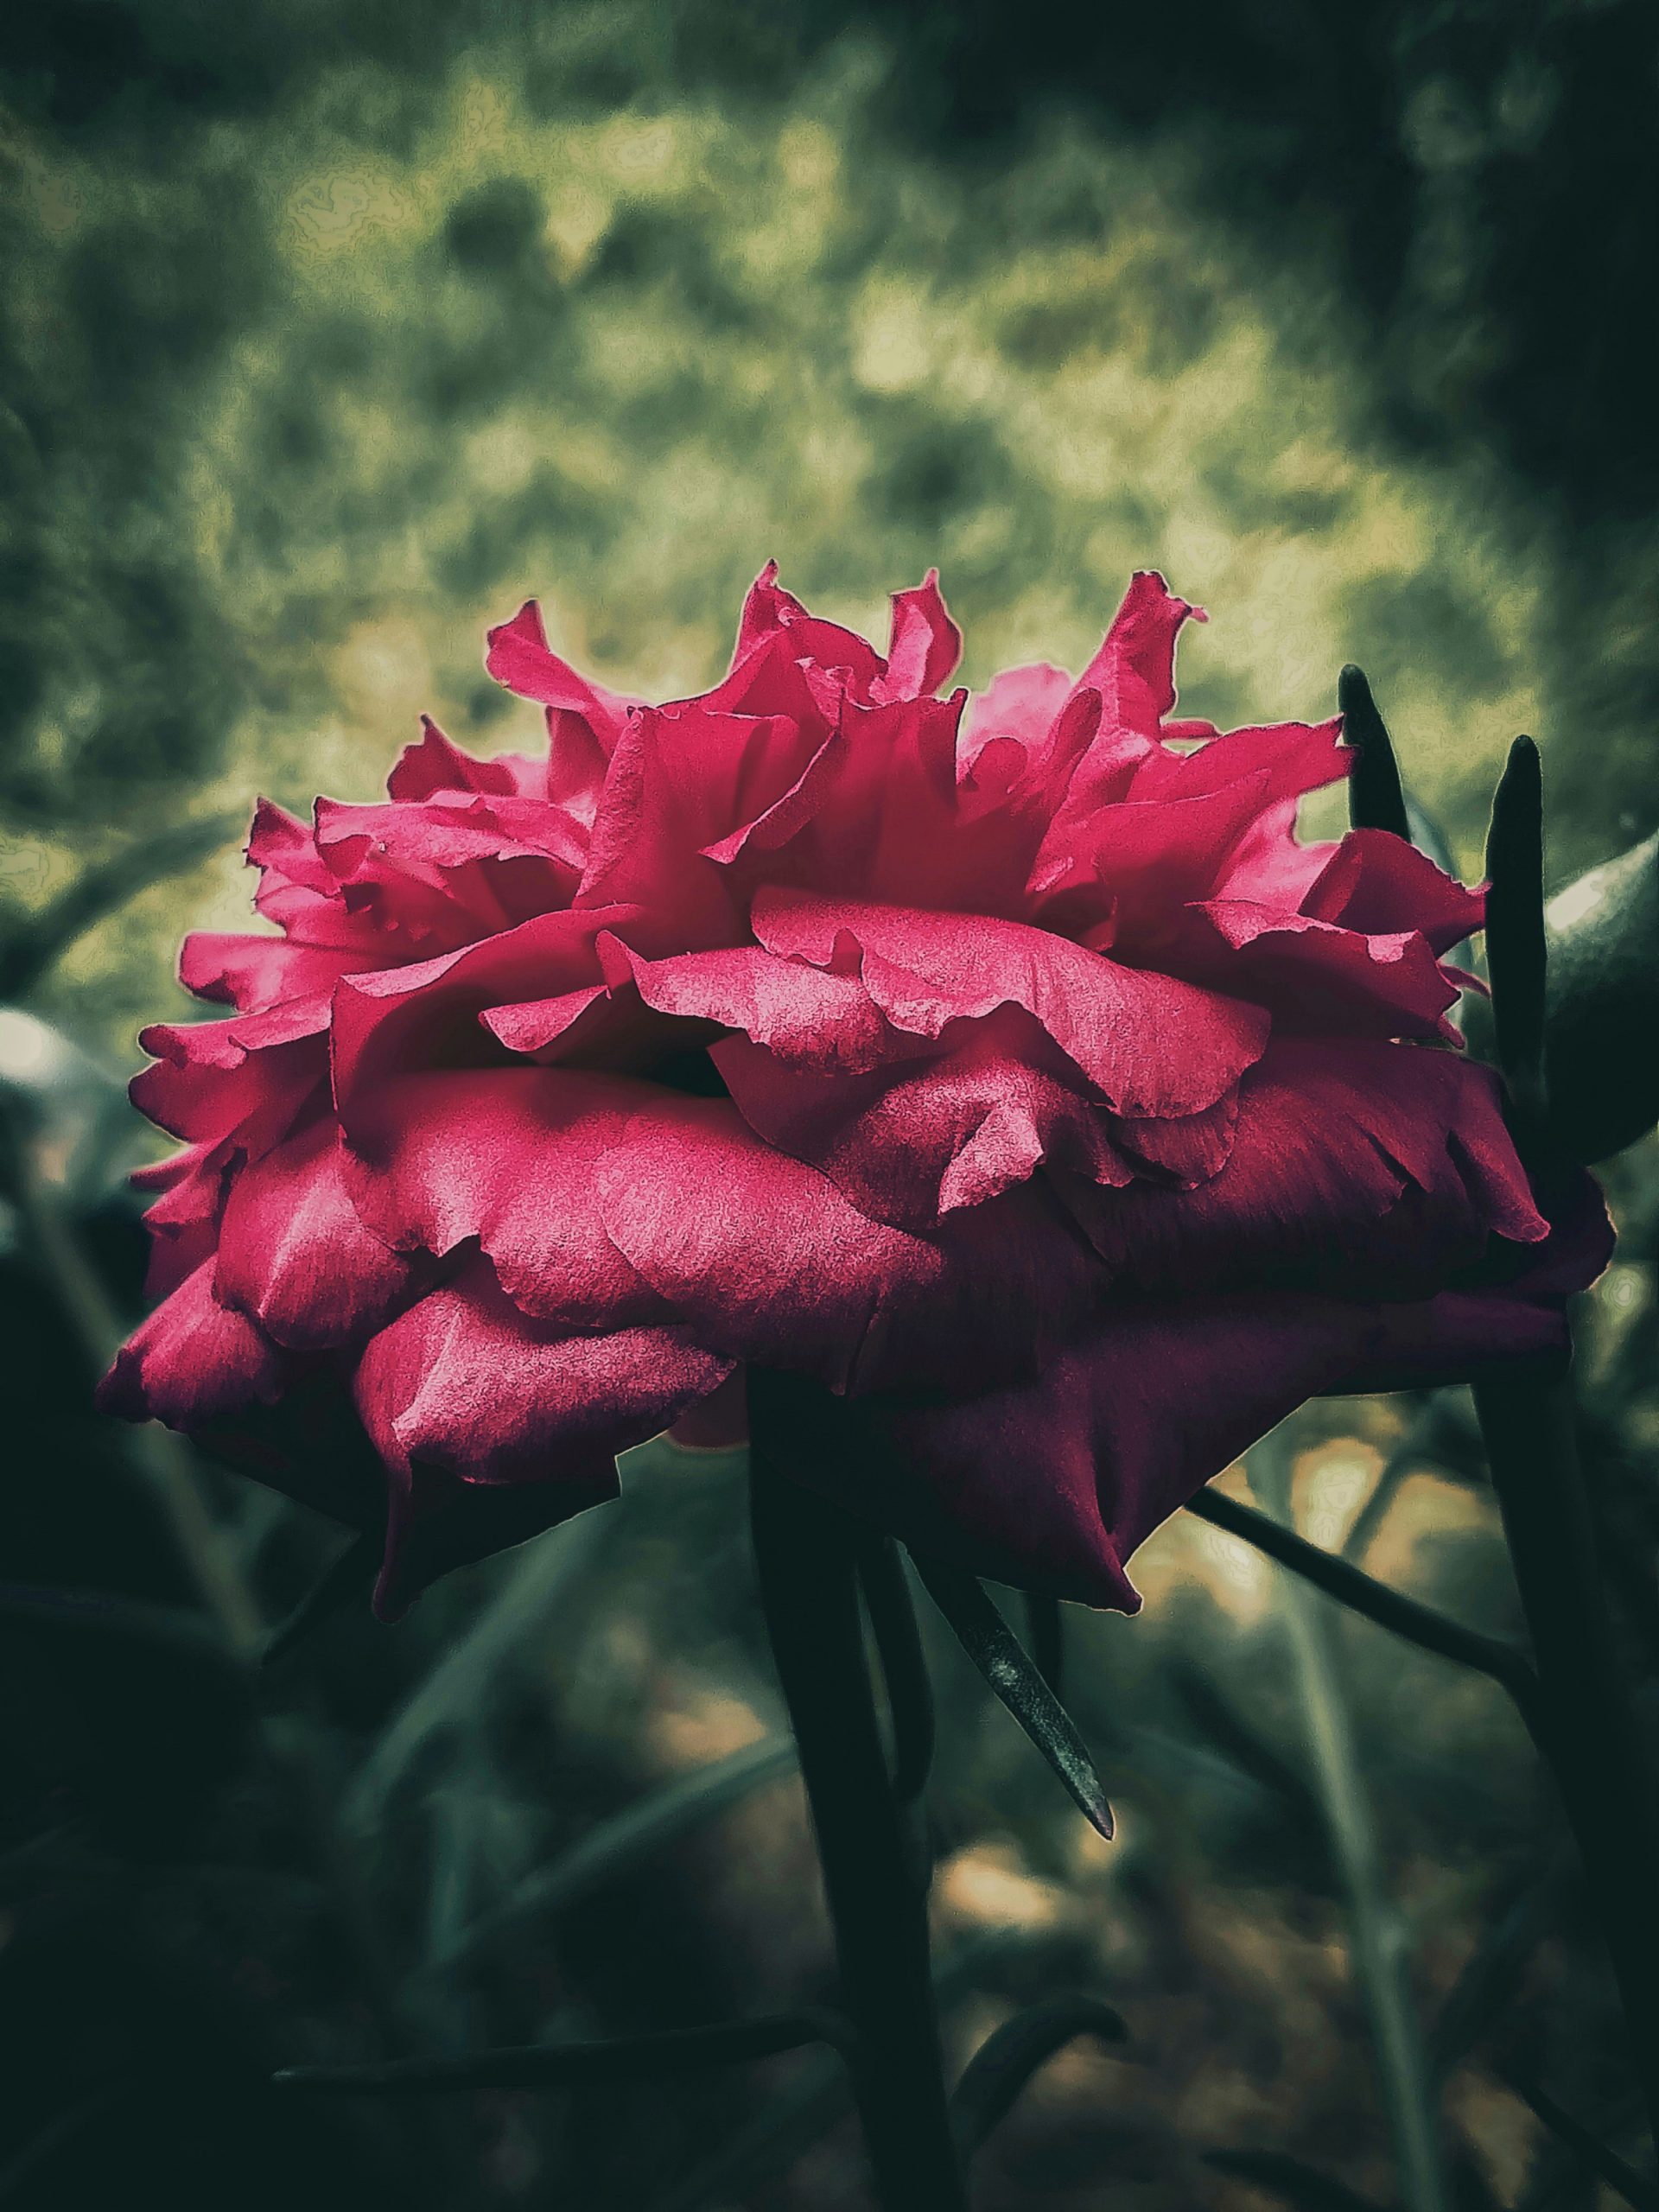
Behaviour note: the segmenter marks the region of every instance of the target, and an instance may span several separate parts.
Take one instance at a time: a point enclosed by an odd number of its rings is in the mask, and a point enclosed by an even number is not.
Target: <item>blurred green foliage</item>
[[[1115,84],[1046,86],[1030,121],[964,154],[938,89],[919,100],[916,60],[952,33],[861,16],[703,5],[321,10],[294,3],[222,12],[157,1],[57,8],[10,36],[0,282],[0,892],[26,910],[113,840],[202,804],[370,793],[423,707],[474,748],[527,738],[526,720],[480,674],[481,630],[536,592],[561,649],[612,680],[671,696],[720,666],[745,583],[766,556],[831,613],[874,626],[884,594],[936,562],[967,633],[969,681],[1021,658],[1081,664],[1133,566],[1156,565],[1215,614],[1185,653],[1190,703],[1225,721],[1325,713],[1344,658],[1369,666],[1421,788],[1472,865],[1486,787],[1509,735],[1527,724],[1561,748],[1592,741],[1551,615],[1562,563],[1553,525],[1523,481],[1478,439],[1452,448],[1392,435],[1373,321],[1298,199],[1278,229],[1215,189],[1238,159],[1236,119],[1208,131],[1173,84],[1165,118],[1102,114]],[[56,1010],[112,1044],[165,1001],[172,940],[186,919],[233,923],[246,904],[230,854],[82,942],[53,988]],[[1619,802],[1603,792],[1583,832],[1599,855],[1618,841]]]
[[[0,18],[0,937],[31,914],[73,924],[85,870],[253,798],[369,797],[424,708],[474,750],[535,742],[535,718],[483,678],[482,629],[537,593],[559,647],[613,683],[672,696],[717,672],[746,582],[767,556],[830,614],[879,626],[884,594],[938,563],[979,683],[1011,660],[1087,657],[1131,568],[1156,564],[1214,616],[1184,647],[1187,703],[1223,721],[1328,713],[1344,660],[1368,667],[1413,780],[1473,873],[1491,779],[1516,728],[1544,742],[1557,880],[1652,827],[1659,469],[1643,255],[1657,235],[1651,10],[1619,0],[1357,0],[1340,10],[1215,0],[1167,13],[851,0],[62,0]],[[638,1812],[780,1728],[754,1620],[735,1462],[679,1463],[660,1446],[631,1461],[623,1504],[439,1588],[396,1635],[343,1618],[246,1710],[136,1635],[115,1695],[99,1649],[27,1611],[0,1624],[11,1675],[0,2001],[30,2026],[0,2190],[55,2210],[157,2177],[176,2204],[406,2203],[810,2207],[848,2202],[855,2151],[793,2070],[575,2101],[486,2098],[432,2122],[276,2106],[263,2077],[279,2061],[677,2024],[823,1990],[828,1969],[798,1796],[779,1779],[645,1859]],[[1133,2020],[1133,2050],[1057,2062],[985,2155],[986,2203],[1260,2210],[1268,2197],[1198,2163],[1206,2145],[1275,2145],[1384,2199],[1390,2162],[1274,1569],[1224,1532],[1179,1516],[1139,1556],[1144,1617],[1073,1621],[1068,1693],[1120,1812],[1120,1841],[1098,1847],[946,1639],[935,1637],[943,1749],[931,1807],[954,2054],[1026,1998],[1069,1979],[1105,1986]],[[1511,2059],[1630,2147],[1617,2031],[1552,1801],[1497,1690],[1344,1618],[1331,1635],[1459,2169],[1459,2207],[1590,2208],[1593,2192],[1507,2085]],[[0,1416],[25,1479],[0,1491],[8,1573],[201,1616],[128,1440],[86,1408],[92,1352],[60,1279],[0,1209]],[[1296,1521],[1335,1548],[1387,1469],[1363,1548],[1369,1568],[1495,1635],[1516,1627],[1508,1570],[1464,1405],[1315,1406],[1293,1428]],[[1622,1631],[1652,1681],[1659,1339],[1650,1157],[1614,1166],[1625,1254],[1592,1299],[1581,1370]],[[230,836],[211,861],[137,892],[37,980],[33,1001],[110,1064],[168,1002],[181,928],[238,925],[249,892]],[[137,1303],[134,1226],[107,1178],[130,1132],[91,1066],[10,1014],[10,1062],[39,1077],[41,1164],[110,1299]],[[334,1541],[299,1512],[199,1468],[216,1535],[267,1621],[293,1603]]]

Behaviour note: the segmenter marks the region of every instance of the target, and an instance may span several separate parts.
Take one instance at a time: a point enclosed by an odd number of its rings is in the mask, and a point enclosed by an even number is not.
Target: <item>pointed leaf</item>
[[[828,2012],[804,2012],[601,2042],[509,2047],[454,2059],[411,2059],[338,2067],[305,2066],[279,2070],[271,2078],[280,2087],[337,2094],[450,2094],[485,2088],[552,2088],[601,2082],[651,2079],[758,2059],[820,2043],[846,2050],[851,2033],[847,2022]]]
[[[1105,2043],[1126,2038],[1128,2031],[1120,2014],[1101,1999],[1082,1993],[1070,1993],[1033,2005],[1002,2024],[974,2053],[950,2096],[952,2126],[964,2154],[982,2143],[1012,2107],[1033,2076],[1052,2055],[1077,2037],[1089,2034]]]
[[[1100,1834],[1109,1840],[1116,1827],[1110,1807],[1078,1731],[978,1580],[967,1572],[916,1556],[918,1574],[976,1666]]]
[[[1339,672],[1338,695],[1344,741],[1355,754],[1350,772],[1350,818],[1354,828],[1384,830],[1409,841],[1411,834],[1407,805],[1389,733],[1375,704],[1368,681],[1361,669],[1350,664]]]
[[[1518,1111],[1527,1122],[1535,1124],[1541,1109],[1547,957],[1542,897],[1542,802],[1541,760],[1532,739],[1523,736],[1515,740],[1494,798],[1487,848],[1486,947],[1498,1061]]]

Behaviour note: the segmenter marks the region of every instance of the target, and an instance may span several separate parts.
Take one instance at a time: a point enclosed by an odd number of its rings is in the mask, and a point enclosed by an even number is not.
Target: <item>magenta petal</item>
[[[642,1115],[602,1160],[596,1182],[605,1227],[616,1248],[700,1340],[730,1357],[800,1368],[845,1389],[876,1311],[907,1279],[938,1275],[938,1258],[918,1242],[862,1217],[819,1173],[769,1148],[747,1129],[729,1102],[679,1098]]]
[[[1205,620],[1203,610],[1170,594],[1162,576],[1154,571],[1137,572],[1102,645],[1074,689],[1096,692],[1103,702],[1103,728],[1154,735],[1175,705],[1174,652],[1179,631],[1188,619]]]
[[[889,1022],[922,1036],[937,1038],[950,1020],[981,1018],[1010,1004],[1029,1012],[1117,1112],[1135,1116],[1188,1115],[1215,1105],[1259,1055],[1267,1039],[1268,1020],[1261,1010],[1163,975],[1128,968],[1037,928],[989,918],[895,908],[768,890],[754,901],[755,932],[770,950],[824,966],[839,965],[842,944],[858,948],[862,978]]]
[[[471,1241],[482,1245],[508,1295],[529,1315],[588,1332],[660,1317],[664,1308],[606,1233],[595,1178],[600,1162],[642,1113],[661,1102],[671,1112],[677,1103],[671,1095],[625,1078],[555,1069],[512,1069],[402,1077],[378,1088],[357,1121],[343,1171],[355,1210],[378,1236],[398,1250],[443,1256]]]
[[[396,801],[419,801],[440,792],[476,792],[539,796],[545,787],[545,769],[523,756],[508,755],[480,760],[457,748],[429,716],[422,716],[422,740],[405,747],[387,779],[388,795]]]
[[[878,701],[933,697],[957,667],[962,651],[962,634],[949,613],[939,588],[938,571],[931,569],[920,588],[892,594],[893,614],[886,675],[877,679],[871,690]]]
[[[878,1409],[917,1478],[909,1497],[872,1503],[891,1526],[896,1503],[906,1539],[982,1573],[1094,1605],[1135,1611],[1140,1605],[1124,1566],[1141,1540],[1252,1442],[1358,1357],[1370,1326],[1368,1309],[1290,1293],[1246,1299],[1198,1297],[1116,1312],[1093,1337],[1048,1363],[1038,1381],[942,1406],[895,1397]]]
[[[613,745],[625,724],[629,709],[638,702],[608,691],[582,677],[550,649],[537,601],[527,601],[512,619],[488,632],[486,666],[492,677],[518,696],[581,717],[598,738]]]
[[[474,1065],[499,1058],[499,1050],[481,1019],[486,1010],[550,993],[594,988],[604,982],[594,946],[600,933],[626,923],[631,909],[600,909],[582,913],[566,910],[546,913],[458,950],[412,966],[352,976],[342,980],[334,995],[331,1042],[334,1090],[337,1110],[348,1128],[355,1103],[374,1084],[411,1067]]]
[[[1074,1228],[1046,1193],[1025,1188],[958,1214],[924,1237],[873,1221],[849,1204],[827,1177],[766,1146],[747,1128],[728,1102],[682,1098],[643,1115],[602,1162],[598,1179],[606,1229],[619,1249],[700,1342],[734,1359],[809,1373],[836,1390],[888,1389],[901,1381],[950,1390],[982,1386],[988,1376],[1024,1371],[1077,1325],[1096,1295],[1098,1272]]]
[[[1446,1052],[1367,1040],[1277,1039],[1240,1086],[1238,1117],[1228,1161],[1214,1177],[1189,1190],[1166,1191],[1139,1183],[1113,1192],[1061,1175],[1065,1200],[1107,1263],[1116,1290],[1172,1294],[1197,1279],[1211,1288],[1239,1283],[1320,1284],[1337,1294],[1370,1295],[1383,1285],[1428,1291],[1480,1259],[1492,1234],[1524,1244],[1546,1233],[1504,1126],[1491,1072]]]
[[[963,1025],[961,1040],[947,1050],[859,1075],[822,1070],[745,1039],[729,1039],[710,1051],[744,1119],[773,1147],[819,1167],[864,1214],[896,1225],[925,1229],[953,1210],[973,1206],[1026,1179],[1046,1160],[1099,1182],[1129,1180],[1135,1166],[1114,1140],[1112,1118],[1083,1093],[1086,1087],[1027,1017],[1006,1008],[983,1021]]]
[[[181,948],[178,977],[186,988],[202,999],[228,1003],[245,1012],[267,1009],[296,999],[312,999],[328,991],[348,966],[350,956],[335,948],[320,948],[293,943],[282,937],[197,931],[188,934]]]
[[[275,1401],[285,1375],[282,1354],[254,1322],[222,1305],[213,1295],[212,1261],[200,1266],[150,1314],[118,1354],[96,1396],[100,1409],[134,1421],[153,1418],[173,1428],[193,1431],[258,1401]]]
[[[133,1173],[129,1180],[135,1189],[158,1193],[143,1215],[150,1244],[145,1281],[145,1300],[153,1303],[172,1293],[214,1254],[227,1180],[235,1149],[230,1143],[199,1143]]]
[[[1300,904],[1302,913],[1369,936],[1414,931],[1439,955],[1446,952],[1483,926],[1484,898],[1445,874],[1427,855],[1385,830],[1351,830],[1335,849]]]
[[[1387,1037],[1454,1038],[1444,1018],[1459,993],[1425,939],[1414,931],[1370,936],[1303,915],[1289,914],[1241,899],[1215,899],[1189,908],[1194,929],[1184,962],[1217,984],[1270,1007],[1287,1027],[1339,1032],[1368,1030]],[[1213,946],[1203,950],[1199,930],[1213,932]]]
[[[296,1349],[318,1349],[358,1342],[386,1319],[406,1293],[410,1267],[365,1226],[348,1197],[341,1141],[333,1117],[325,1117],[270,1152],[233,1179],[219,1226],[215,1292],[222,1301],[252,1317],[275,1342]]]
[[[554,1484],[568,1477],[590,1494],[596,1471],[620,1452],[664,1429],[680,1413],[717,1387],[733,1363],[700,1349],[679,1329],[656,1325],[572,1337],[559,1325],[531,1319],[502,1291],[487,1262],[480,1259],[418,1300],[371,1340],[358,1366],[354,1394],[365,1428],[387,1465],[405,1474],[417,1464],[446,1471],[469,1483]]]
[[[860,1071],[879,1067],[905,1050],[908,1041],[895,1035],[861,981],[783,959],[756,946],[716,950],[651,962],[613,939],[646,1006],[665,1014],[711,1022],[765,1045],[783,1061],[808,1069]]]
[[[308,1035],[265,1050],[251,1051],[235,1041],[236,1023],[197,1025],[196,1030],[161,1027],[143,1031],[140,1042],[162,1057],[133,1078],[128,1089],[134,1105],[158,1125],[191,1145],[232,1146],[245,1157],[254,1158],[283,1136],[327,1078],[325,1048],[321,1035]]]

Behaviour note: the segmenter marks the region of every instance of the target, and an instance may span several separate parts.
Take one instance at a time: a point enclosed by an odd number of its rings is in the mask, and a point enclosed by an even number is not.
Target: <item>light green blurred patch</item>
[[[791,585],[837,619],[879,629],[886,595],[936,563],[966,634],[969,682],[1019,659],[1085,660],[1133,568],[1156,565],[1212,616],[1184,645],[1185,703],[1224,722],[1325,715],[1344,659],[1367,664],[1426,801],[1446,814],[1466,862],[1502,747],[1538,716],[1543,563],[1494,481],[1399,459],[1369,427],[1367,370],[1328,293],[1196,213],[1198,145],[1122,143],[1057,120],[1011,166],[944,167],[874,128],[871,104],[892,57],[851,40],[790,98],[676,92],[655,60],[648,7],[558,16],[445,64],[419,95],[368,68],[343,68],[269,118],[216,122],[189,158],[137,173],[117,156],[23,146],[24,327],[46,374],[92,240],[150,238],[157,285],[190,286],[165,249],[234,199],[249,270],[168,404],[117,379],[105,413],[156,409],[156,469],[88,468],[53,527],[72,595],[81,543],[164,544],[209,618],[109,660],[72,621],[27,736],[37,795],[11,849],[114,835],[132,798],[92,785],[76,766],[110,718],[213,660],[223,752],[171,761],[161,706],[146,709],[143,802],[372,794],[424,707],[469,747],[534,744],[536,716],[482,677],[482,629],[537,594],[556,647],[615,685],[668,696],[707,682],[723,665],[744,586],[769,556]],[[79,948],[53,985],[60,1014],[124,1050],[133,1020],[166,1007],[174,938],[188,921],[232,925],[246,899],[228,863],[152,893]],[[588,96],[598,54],[612,63],[608,103]],[[13,868],[1,887],[27,906],[35,889]]]

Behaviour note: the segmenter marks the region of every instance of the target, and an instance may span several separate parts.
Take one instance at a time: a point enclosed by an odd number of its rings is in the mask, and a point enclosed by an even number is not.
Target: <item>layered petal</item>
[[[219,1224],[213,1289],[221,1301],[253,1319],[274,1342],[296,1350],[313,1350],[360,1342],[404,1301],[411,1283],[411,1268],[365,1225],[348,1193],[342,1140],[332,1116],[323,1116],[244,1170],[232,1184]]]
[[[1496,1077],[1451,1053],[1367,1040],[1278,1038],[1240,1085],[1237,1121],[1227,1163],[1212,1178],[1181,1190],[1138,1184],[1109,1192],[1061,1172],[1053,1180],[1109,1272],[1114,1294],[1174,1295],[1184,1285],[1285,1287],[1321,1283],[1346,1296],[1424,1294],[1478,1262],[1493,1236],[1523,1244],[1541,1242],[1547,1232],[1503,1122]]]
[[[667,1309],[609,1237],[596,1181],[601,1162],[643,1112],[672,1115],[679,1101],[652,1085],[620,1077],[556,1069],[522,1068],[401,1077],[379,1087],[356,1119],[341,1173],[356,1216],[391,1251],[445,1257],[466,1244],[482,1248],[506,1293],[527,1315],[577,1332],[594,1332],[664,1318]]]
[[[205,1262],[149,1315],[119,1352],[96,1394],[99,1408],[130,1420],[156,1419],[174,1428],[194,1433],[257,1402],[272,1402],[281,1393],[286,1372],[281,1351],[254,1322],[220,1303],[213,1292],[213,1262]]]
[[[875,1003],[894,1028],[936,1039],[951,1021],[981,1019],[1007,1005],[1023,1008],[1094,1085],[1103,1101],[1123,1115],[1163,1116],[1191,1115],[1217,1103],[1260,1055],[1269,1028],[1261,1009],[1156,973],[1133,969],[1028,925],[767,891],[755,901],[754,928],[762,944],[776,954],[845,973],[853,962]]]
[[[579,1505],[614,1490],[614,1454],[664,1429],[684,1408],[711,1392],[730,1371],[731,1362],[697,1346],[684,1329],[651,1325],[578,1337],[525,1315],[502,1289],[487,1262],[479,1257],[418,1300],[372,1339],[358,1365],[353,1392],[365,1428],[389,1469],[407,1480],[417,1465],[448,1472],[470,1484],[568,1486]]]

